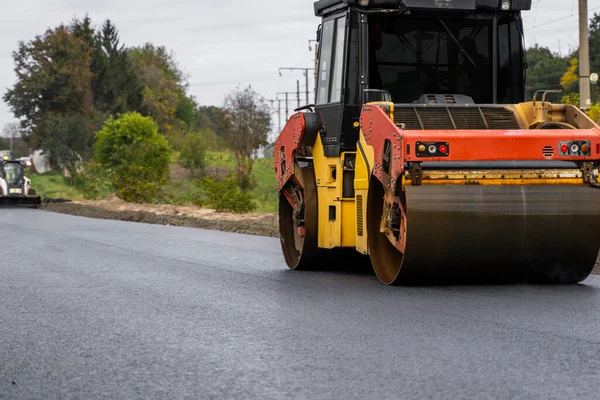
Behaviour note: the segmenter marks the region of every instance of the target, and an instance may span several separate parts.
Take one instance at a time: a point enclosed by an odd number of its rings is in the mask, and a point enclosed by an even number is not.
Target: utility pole
[[[297,108],[300,108],[300,82],[301,81],[297,80]],[[308,96],[307,98],[307,105],[308,103]],[[308,95],[308,89],[307,91],[307,97]]]
[[[588,0],[579,0],[579,38],[580,48],[579,52],[580,86],[580,108],[584,110],[590,108],[591,102],[590,73],[589,43],[588,20]]]
[[[296,92],[280,92],[276,94],[278,100],[280,95],[285,95],[285,120],[287,121],[289,117],[289,104],[288,106],[289,96],[292,95],[298,95],[298,94],[297,90]]]
[[[285,70],[289,71],[293,71],[297,70],[305,72],[304,73],[305,78],[306,82],[306,105],[310,104],[309,93],[309,71],[314,70],[313,68],[305,68],[287,67],[283,67],[279,69],[279,73],[281,77],[282,73],[280,72]]]
[[[281,132],[281,100],[279,99],[268,99],[268,100],[271,104],[272,113],[276,113],[278,116],[278,122],[279,132]],[[277,110],[275,110],[274,103],[277,102],[278,102],[278,106]]]
[[[278,120],[279,132],[283,131],[282,130],[281,117],[281,110],[282,112],[281,105],[281,99],[277,99],[278,103]]]

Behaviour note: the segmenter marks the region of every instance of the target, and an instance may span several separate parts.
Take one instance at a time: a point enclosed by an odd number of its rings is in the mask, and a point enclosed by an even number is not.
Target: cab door
[[[319,67],[315,110],[321,122],[320,135],[326,157],[334,157],[339,156],[341,149],[341,142],[344,108],[344,84],[348,12],[338,14],[326,17],[323,21],[319,49]]]

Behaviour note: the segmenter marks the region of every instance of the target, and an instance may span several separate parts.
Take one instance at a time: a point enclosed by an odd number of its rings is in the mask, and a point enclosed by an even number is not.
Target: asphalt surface
[[[269,399],[292,398],[326,399],[523,398],[598,398],[600,394],[600,277],[592,276],[582,285],[566,287],[519,286],[401,288],[381,286],[372,274],[355,272],[291,272],[284,267],[278,240],[210,231],[81,218],[45,212],[0,210],[0,398],[21,399],[197,399]]]

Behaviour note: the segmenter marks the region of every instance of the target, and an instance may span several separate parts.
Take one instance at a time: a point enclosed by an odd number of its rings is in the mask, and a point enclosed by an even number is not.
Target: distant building
[[[273,156],[273,152],[274,144],[269,144],[266,146],[262,146],[258,149],[254,151],[252,158],[255,159],[259,159],[272,158]]]
[[[44,155],[42,150],[36,150],[30,157],[32,161],[33,165],[38,173],[42,174],[50,170],[51,168],[46,154],[45,153]]]

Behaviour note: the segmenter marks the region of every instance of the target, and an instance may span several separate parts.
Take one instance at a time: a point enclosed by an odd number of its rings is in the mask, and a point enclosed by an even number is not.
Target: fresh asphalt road
[[[372,274],[352,272],[297,272],[286,270],[276,239],[191,229],[90,219],[31,210],[0,210],[0,398],[21,399],[180,399],[266,399],[297,398],[312,399],[537,398],[546,399],[598,398],[600,394],[600,277],[592,276],[583,285],[564,287],[518,286],[406,288],[383,287]]]

